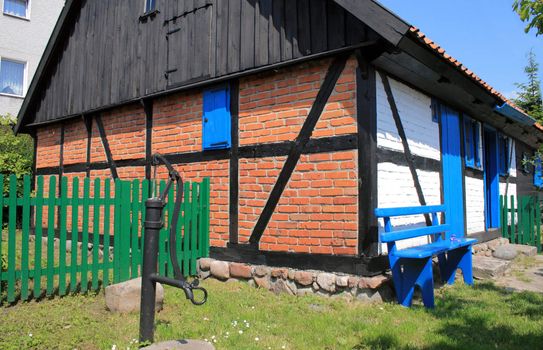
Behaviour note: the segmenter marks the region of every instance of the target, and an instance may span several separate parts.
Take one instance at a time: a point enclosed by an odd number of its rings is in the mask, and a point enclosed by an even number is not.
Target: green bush
[[[19,195],[22,194],[23,186],[23,176],[32,173],[33,155],[34,150],[32,138],[28,135],[14,135],[12,128],[15,122],[15,118],[9,115],[4,116],[0,115],[0,173],[5,175],[16,174],[18,181],[17,187]],[[8,190],[8,181],[5,179],[3,186],[3,193],[6,194]]]

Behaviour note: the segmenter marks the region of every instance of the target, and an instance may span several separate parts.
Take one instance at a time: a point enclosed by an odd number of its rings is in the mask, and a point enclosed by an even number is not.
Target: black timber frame
[[[230,84],[230,103],[231,125],[231,143],[229,171],[229,243],[234,244],[238,244],[238,239],[239,195],[239,115],[239,80],[236,80]]]
[[[296,139],[292,145],[286,160],[277,180],[271,192],[264,208],[257,222],[249,239],[249,243],[254,246],[258,245],[263,234],[269,222],[285,188],[299,160],[304,148],[307,144],[327,102],[335,87],[336,83],[344,69],[348,56],[346,55],[340,55],[334,59],[329,68],[309,113]]]
[[[152,157],[152,139],[153,117],[153,100],[142,99],[141,101],[144,111],[146,119],[145,128],[146,133],[145,152],[145,178],[150,181],[151,177]]]
[[[378,201],[377,184],[377,113],[376,90],[376,73],[374,68],[358,51],[357,56],[358,65],[356,75],[356,94],[358,137],[358,227],[359,234],[358,239],[358,251],[360,255],[371,256],[378,256],[378,221],[374,213]]]
[[[100,114],[97,114],[94,119],[95,119],[99,132],[104,149],[106,155],[107,163],[112,175],[113,179],[117,179],[119,178],[116,164],[113,158],[107,137]]]
[[[414,163],[413,156],[410,150],[407,138],[395,100],[387,75],[380,71],[378,72],[382,81],[396,127],[401,140],[406,160],[410,171],[420,204],[425,207],[426,203],[418,175],[416,171],[418,171]],[[427,226],[431,226],[432,222],[429,215],[424,215]]]

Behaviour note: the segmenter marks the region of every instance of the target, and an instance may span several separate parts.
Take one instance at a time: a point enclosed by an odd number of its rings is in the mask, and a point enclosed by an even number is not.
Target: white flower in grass
[[[209,342],[207,338],[204,339],[205,342]]]
[[[239,334],[243,334],[243,330],[239,330],[238,332]]]
[[[215,339],[213,339],[213,342],[216,343],[218,341]]]
[[[259,337],[255,337],[255,341],[259,342],[258,341],[260,340]]]
[[[29,333],[28,336],[31,337],[34,335],[31,333]]]
[[[286,349],[286,345],[284,345],[280,348],[285,349]]]
[[[118,347],[114,344],[113,343],[111,350],[116,350],[117,348]]]
[[[226,334],[227,335],[231,334],[227,331]]]

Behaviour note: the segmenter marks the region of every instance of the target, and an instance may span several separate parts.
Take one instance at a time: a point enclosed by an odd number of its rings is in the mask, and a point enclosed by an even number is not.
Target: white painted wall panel
[[[465,195],[466,204],[466,222],[468,234],[485,230],[484,194],[484,180],[465,176],[466,196]]]
[[[432,121],[431,98],[401,83],[389,78],[392,90],[406,134],[411,152],[415,155],[440,160],[440,146],[439,127],[438,123]],[[381,79],[377,77],[377,113],[378,117],[377,128],[377,146],[404,152],[401,141],[398,133]]]

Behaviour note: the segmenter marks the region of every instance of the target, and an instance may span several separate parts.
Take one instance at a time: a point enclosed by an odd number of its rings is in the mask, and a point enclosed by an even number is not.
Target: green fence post
[[[510,242],[512,243],[516,243],[516,238],[518,234],[519,228],[520,230],[519,219],[520,219],[518,211],[515,208],[515,198],[513,195],[510,197],[511,209],[512,220],[511,231]]]
[[[145,240],[144,239],[145,231],[143,227],[143,223],[145,222],[145,218],[146,214],[145,205],[146,200],[148,199],[150,195],[149,191],[150,185],[150,181],[146,179],[142,181],[141,191],[142,193],[140,205],[141,219],[140,229],[141,233],[140,238],[140,246],[139,244],[140,249],[139,253],[140,259],[140,265],[142,264],[142,260],[144,248],[144,244]]]
[[[166,273],[168,277],[172,278],[174,277],[173,268],[173,263],[171,259],[170,252],[170,234],[169,234],[171,226],[172,221],[172,217],[175,199],[174,194],[174,185],[169,189],[168,196],[165,211],[167,218],[167,223],[165,226],[164,245],[165,251],[165,255]]]
[[[100,179],[96,178],[94,181],[93,216],[93,229],[92,264],[92,290],[97,291],[99,286],[98,279],[99,281],[99,250],[100,240],[99,242],[100,234],[100,217],[101,183]]]
[[[75,176],[72,180],[72,219],[71,242],[71,248],[70,271],[70,292],[75,292],[77,287],[77,270],[79,265],[78,262],[78,252],[79,230],[78,228],[79,224],[79,178]]]
[[[536,197],[536,203],[535,207],[536,213],[536,232],[535,243],[539,253],[540,251],[541,253],[541,207],[540,202],[538,197]]]
[[[120,261],[120,276],[121,282],[131,279],[130,278],[130,207],[131,183],[127,181],[122,181],[121,183],[123,196],[121,198],[121,227],[120,238],[121,242]]]
[[[132,192],[131,215],[131,234],[130,232],[131,240],[131,278],[137,278],[139,275],[139,266],[141,263],[141,257],[139,253],[139,207],[140,209],[139,200],[139,189],[140,185],[139,180],[135,179],[132,182]]]
[[[10,175],[9,182],[9,212],[8,235],[8,264],[7,279],[8,283],[7,290],[7,299],[10,304],[15,301],[16,266],[16,221],[17,199],[17,179],[15,175]]]
[[[210,242],[209,227],[210,203],[210,178],[205,178],[203,182],[205,190],[204,191],[205,201],[204,199],[205,207],[201,210],[204,217],[203,233],[204,239],[204,253],[201,255],[204,257],[209,257],[209,246]]]
[[[114,283],[120,282],[120,271],[121,249],[121,210],[122,184],[121,180],[117,179],[115,180],[114,219],[114,246],[113,267],[113,271]]]
[[[43,197],[43,187],[44,181],[43,176],[37,176],[37,186],[35,208],[36,208],[35,229],[35,243],[34,266],[34,275],[33,279],[34,285],[33,297],[38,299],[41,295],[41,282],[42,268],[41,261],[42,257],[43,219],[43,206],[44,202]]]
[[[196,268],[196,263],[198,254],[197,248],[198,226],[198,216],[200,208],[198,199],[199,187],[199,183],[193,181],[192,186],[191,202],[192,210],[191,228],[190,243],[190,252],[191,250],[190,259],[190,270],[188,275],[194,275],[197,273]]]
[[[57,179],[55,176],[51,176],[49,180],[49,191],[47,203],[48,203],[48,210],[47,245],[47,267],[46,274],[47,272],[46,291],[46,295],[51,296],[54,291],[54,267],[55,263],[54,258],[55,218],[55,207],[56,201],[57,183]]]
[[[23,181],[22,226],[22,233],[21,266],[21,298],[24,302],[28,299],[29,293],[28,287],[29,275],[29,241],[30,219],[30,198],[31,180],[29,176],[25,174]]]
[[[89,214],[89,209],[90,201],[89,197],[90,189],[90,179],[85,177],[83,187],[83,206],[82,210],[83,214],[82,225],[82,233],[81,256],[81,292],[85,293],[88,289],[88,254]]]
[[[104,209],[103,244],[103,283],[104,287],[110,285],[109,269],[110,271],[110,231],[111,197],[111,186],[110,179],[106,178],[104,185]]]
[[[59,234],[59,295],[62,296],[66,294],[66,254],[67,226],[67,204],[68,179],[65,177],[61,177],[61,195],[59,211],[60,211],[59,220],[59,227],[60,225]]]
[[[184,217],[183,224],[183,230],[184,228],[183,237],[183,248],[182,271],[186,277],[189,273],[190,243],[190,239],[192,212],[192,208],[190,200],[190,191],[191,185],[188,181],[184,185],[184,194],[183,217]]]

